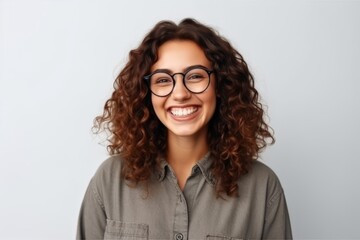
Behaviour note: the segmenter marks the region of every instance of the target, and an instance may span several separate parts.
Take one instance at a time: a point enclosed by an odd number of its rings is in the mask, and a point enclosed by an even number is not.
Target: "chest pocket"
[[[149,227],[147,224],[127,223],[111,220],[107,220],[107,223],[104,236],[104,240],[147,240],[149,236]]]
[[[223,236],[207,235],[205,239],[208,240],[243,240],[239,238],[235,238]]]

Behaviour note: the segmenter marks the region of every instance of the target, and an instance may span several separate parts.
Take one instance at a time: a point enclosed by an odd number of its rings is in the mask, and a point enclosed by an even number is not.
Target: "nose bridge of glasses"
[[[176,75],[180,75],[182,78],[179,79],[183,80],[185,78],[185,74],[180,72],[176,73],[175,73],[171,75],[171,76],[175,83],[176,83],[176,78],[175,77]]]

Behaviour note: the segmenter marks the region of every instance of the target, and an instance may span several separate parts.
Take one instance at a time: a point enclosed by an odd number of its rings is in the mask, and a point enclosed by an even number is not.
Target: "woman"
[[[112,96],[105,104],[103,115],[95,118],[95,127],[99,130],[104,129],[110,132],[109,152],[112,156],[102,164],[89,184],[82,206],[79,219],[77,239],[279,239],[287,239],[292,237],[284,193],[277,177],[268,167],[257,161],[259,151],[274,140],[269,127],[264,120],[264,112],[254,85],[254,80],[242,56],[222,37],[210,28],[190,19],[184,19],[179,25],[166,21],[158,23],[147,35],[138,48],[131,51],[128,62],[116,79]]]

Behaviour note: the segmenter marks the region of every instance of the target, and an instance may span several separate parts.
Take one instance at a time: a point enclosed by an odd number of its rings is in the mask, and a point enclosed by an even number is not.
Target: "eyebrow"
[[[183,69],[182,73],[183,73],[189,70],[190,69],[196,68],[198,67],[202,67],[208,69],[209,69],[209,68],[199,64],[195,65],[192,65],[187,67]],[[174,72],[169,69],[157,69],[151,73],[162,72],[164,72],[169,74],[173,74]]]

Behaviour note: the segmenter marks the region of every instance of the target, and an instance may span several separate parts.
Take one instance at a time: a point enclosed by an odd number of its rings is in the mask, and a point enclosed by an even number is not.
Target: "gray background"
[[[290,211],[295,239],[360,239],[360,209],[359,164],[360,104],[359,90],[360,72],[360,1],[192,1],[188,0],[176,1],[133,1],[1,0],[0,49],[0,161],[0,239],[74,239],[77,217],[84,192],[91,177],[99,165],[107,156],[102,138],[91,135],[92,119],[101,112],[104,102],[111,93],[113,80],[126,60],[129,50],[136,47],[144,35],[158,20],[169,19],[177,21],[185,17],[193,17],[214,27],[223,35],[243,54],[255,76],[258,88],[268,109],[271,124],[276,132],[277,143],[266,150],[262,156],[263,161],[274,169],[281,180],[285,190]]]

